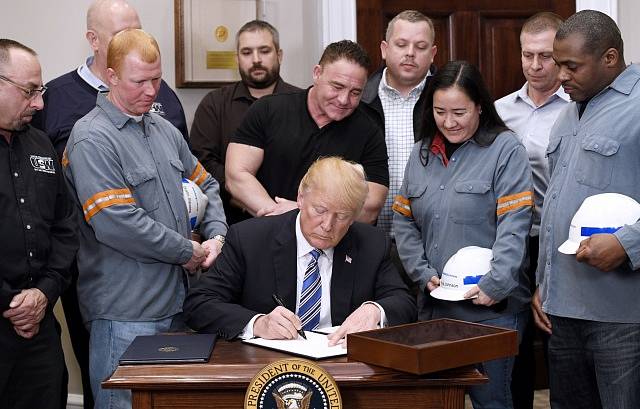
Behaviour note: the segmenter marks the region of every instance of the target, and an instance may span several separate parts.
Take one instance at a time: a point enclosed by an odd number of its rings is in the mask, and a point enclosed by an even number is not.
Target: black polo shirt
[[[368,116],[359,107],[348,117],[340,121],[334,121],[319,129],[309,112],[306,104],[309,89],[294,93],[266,96],[255,102],[248,111],[244,120],[231,139],[231,142],[254,146],[264,150],[264,158],[256,177],[272,198],[276,196],[292,200],[296,200],[299,183],[311,164],[320,157],[337,156],[363,165],[368,181],[387,186],[389,182],[386,145],[383,133]]]
[[[43,292],[52,306],[69,282],[68,269],[78,248],[77,221],[74,216],[74,203],[70,195],[53,146],[46,134],[28,125],[24,131],[14,133],[10,144],[0,135],[0,210],[0,311],[4,311],[13,296],[22,289],[37,288]]]
[[[195,112],[190,134],[191,151],[200,161],[204,167],[218,182],[220,186],[220,194],[224,207],[226,219],[229,225],[247,218],[249,214],[234,206],[230,203],[231,197],[225,187],[225,170],[224,166],[227,148],[230,138],[240,125],[250,107],[257,99],[253,97],[245,84],[241,81],[215,89],[203,98]],[[283,81],[279,78],[272,93],[276,94],[301,91],[300,89]]]

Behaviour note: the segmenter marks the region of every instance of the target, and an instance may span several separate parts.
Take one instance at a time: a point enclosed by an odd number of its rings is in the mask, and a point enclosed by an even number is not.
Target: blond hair
[[[312,164],[305,175],[302,179],[298,191],[299,195],[312,190],[331,194],[338,199],[337,205],[343,206],[353,211],[356,217],[362,209],[368,193],[368,187],[364,170],[362,165],[353,162],[347,161],[339,157],[325,157],[317,160]]]
[[[562,17],[552,12],[539,12],[528,18],[523,25],[521,30],[521,34],[525,33],[530,34],[538,34],[547,31],[551,31],[556,32],[563,21]]]
[[[134,52],[146,63],[152,63],[157,61],[160,57],[160,51],[157,43],[153,36],[140,29],[126,29],[114,35],[109,43],[107,55],[107,67],[113,69],[116,73],[120,74],[120,70],[127,55]]]

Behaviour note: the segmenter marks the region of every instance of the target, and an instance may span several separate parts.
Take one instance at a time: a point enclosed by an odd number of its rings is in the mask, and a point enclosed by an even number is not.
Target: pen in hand
[[[279,306],[286,308],[280,298],[277,294],[272,294],[272,298],[275,303]],[[307,338],[303,329],[302,328],[298,330],[297,331],[297,332],[300,336],[306,340]]]

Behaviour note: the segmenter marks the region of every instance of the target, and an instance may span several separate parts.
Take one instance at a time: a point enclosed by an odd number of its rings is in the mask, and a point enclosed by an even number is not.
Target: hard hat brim
[[[569,255],[576,254],[577,251],[580,245],[581,244],[570,240],[566,240],[562,245],[558,247],[558,251],[561,253]]]
[[[467,288],[460,290],[456,290],[450,289],[443,287],[439,287],[430,292],[431,296],[438,299],[448,301],[459,301],[477,298],[477,295],[473,297],[468,298],[464,298],[464,294],[471,288]]]

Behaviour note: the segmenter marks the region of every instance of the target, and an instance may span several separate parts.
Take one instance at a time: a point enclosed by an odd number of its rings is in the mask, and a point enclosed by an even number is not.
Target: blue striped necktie
[[[318,259],[322,252],[322,250],[314,249],[309,253],[312,258],[305,271],[303,285],[300,300],[299,316],[302,322],[303,330],[309,331],[314,329],[318,326],[320,318],[321,295],[322,295],[321,279],[318,264]]]

